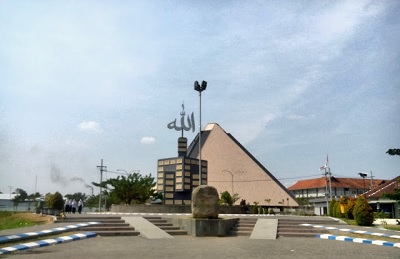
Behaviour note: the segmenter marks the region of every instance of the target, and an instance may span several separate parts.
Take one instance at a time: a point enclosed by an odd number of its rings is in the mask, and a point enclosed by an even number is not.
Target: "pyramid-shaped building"
[[[259,205],[274,206],[298,206],[298,204],[290,192],[250,153],[230,134],[225,132],[217,123],[209,123],[201,133],[201,159],[208,161],[208,169],[207,184],[216,188],[220,194],[225,191],[232,193],[237,193],[241,199],[245,199],[247,203],[253,204],[256,201]],[[193,158],[199,159],[199,140],[198,135],[188,147],[187,156]],[[237,200],[236,204],[240,203]]]

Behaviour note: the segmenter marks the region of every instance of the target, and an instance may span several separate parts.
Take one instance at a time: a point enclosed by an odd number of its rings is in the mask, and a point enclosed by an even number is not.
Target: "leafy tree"
[[[146,202],[149,198],[155,194],[154,188],[156,184],[151,174],[144,176],[138,173],[134,173],[126,176],[123,175],[116,178],[111,178],[107,180],[100,183],[92,183],[93,185],[107,189],[109,198],[113,200],[114,203],[119,204],[121,203],[126,204],[130,204],[137,203],[142,204]]]
[[[31,204],[33,203],[35,204],[37,203],[37,199],[41,196],[38,192],[34,193],[33,193],[27,196],[26,202],[28,203],[28,210],[32,209],[31,208]]]
[[[22,189],[17,188],[14,192],[18,194],[13,198],[13,203],[15,207],[16,209],[18,205],[18,204],[23,202],[27,199],[28,195],[27,192]]]
[[[388,149],[386,153],[393,156],[394,155],[400,155],[400,149]]]
[[[364,196],[359,196],[357,199],[356,203],[353,210],[353,215],[357,225],[364,226],[371,226],[374,220],[373,211],[371,207],[368,203]]]
[[[62,195],[58,192],[49,195],[47,200],[46,203],[47,207],[54,209],[62,210],[64,207],[64,200]]]
[[[85,193],[78,192],[78,193],[71,194],[67,194],[66,193],[65,198],[70,199],[76,199],[74,200],[79,201],[81,198],[84,202],[85,201],[87,197]]]
[[[221,197],[219,202],[221,206],[222,205],[226,205],[231,206],[240,198],[238,195],[239,194],[233,194],[233,196],[227,191],[225,191],[221,193]]]
[[[84,206],[91,209],[94,208],[98,208],[99,204],[99,195],[92,195],[88,197],[85,201]]]
[[[298,197],[297,199],[296,197],[296,200],[300,206],[310,205],[309,198],[302,197]]]

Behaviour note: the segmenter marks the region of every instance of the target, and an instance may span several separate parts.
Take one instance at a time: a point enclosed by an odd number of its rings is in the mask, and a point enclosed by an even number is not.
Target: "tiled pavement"
[[[337,242],[314,238],[280,238],[276,240],[256,240],[243,237],[209,237],[199,238],[187,236],[170,239],[159,239],[151,240],[140,237],[104,237],[88,238],[92,235],[85,236],[63,237],[67,241],[86,239],[81,242],[67,242],[57,246],[49,245],[59,243],[57,240],[49,241],[42,240],[35,244],[23,244],[18,247],[23,250],[7,255],[0,255],[0,258],[11,256],[15,258],[24,258],[28,257],[32,259],[38,258],[42,259],[59,257],[64,259],[80,257],[87,258],[156,258],[185,258],[189,257],[192,259],[209,257],[218,258],[322,258],[335,258],[400,258],[400,250],[396,247],[373,246],[351,242]],[[9,235],[17,235],[9,230],[0,232],[0,237],[5,233]],[[38,228],[46,228],[50,225],[36,226],[37,231],[46,230]],[[40,244],[47,246],[42,248]]]

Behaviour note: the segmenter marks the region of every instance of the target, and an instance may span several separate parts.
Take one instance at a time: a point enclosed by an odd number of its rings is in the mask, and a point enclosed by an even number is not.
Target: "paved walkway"
[[[203,237],[175,236],[171,238],[150,239],[143,237],[102,237],[98,236],[94,238],[65,238],[66,241],[59,245],[49,245],[45,247],[36,246],[37,248],[14,252],[8,255],[0,255],[0,257],[25,258],[33,259],[38,258],[44,259],[49,258],[109,258],[115,257],[122,258],[188,258],[192,259],[208,257],[219,258],[331,258],[400,258],[400,250],[396,247],[388,247],[350,242],[342,242],[312,238],[280,238],[275,240],[265,239],[252,239],[248,237]],[[1,231],[0,236],[13,235],[35,231],[42,231],[46,229],[54,229],[55,225],[59,227],[64,227],[70,224],[59,223],[55,224]],[[263,221],[260,225],[261,229],[266,227],[267,221]],[[254,231],[255,235],[260,230],[257,226]],[[76,242],[67,242],[67,241],[81,240]],[[136,214],[130,217],[138,217]],[[125,214],[124,218],[129,216]]]

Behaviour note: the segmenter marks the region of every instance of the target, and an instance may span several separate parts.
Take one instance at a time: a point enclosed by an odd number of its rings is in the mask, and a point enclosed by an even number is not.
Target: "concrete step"
[[[167,220],[163,218],[159,217],[143,217],[151,223],[161,229],[167,233],[171,235],[187,235],[187,231],[185,230],[180,229],[180,227],[179,226],[175,226]]]
[[[282,237],[310,237],[314,238],[316,235],[316,233],[310,233],[294,232],[278,232],[277,236],[279,237],[277,238]]]
[[[117,231],[113,230],[115,231],[96,231],[95,233],[100,236],[136,236],[140,235],[140,232],[133,230],[125,230]]]
[[[173,236],[176,235],[187,235],[187,231],[186,230],[182,230],[178,228],[177,230],[166,230],[164,231]]]
[[[135,228],[129,226],[123,227],[104,226],[100,226],[94,225],[95,226],[90,226],[82,227],[84,230],[96,232],[97,231],[122,231],[131,230],[135,230]]]

